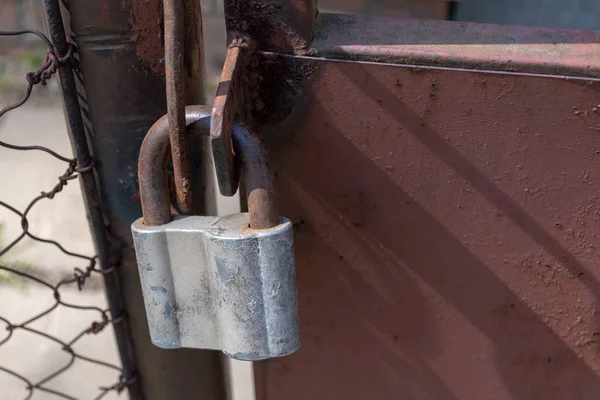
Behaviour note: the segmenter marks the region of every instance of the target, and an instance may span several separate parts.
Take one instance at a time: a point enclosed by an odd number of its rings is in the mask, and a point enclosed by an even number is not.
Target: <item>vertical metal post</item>
[[[110,258],[111,247],[109,230],[105,224],[99,192],[94,170],[94,160],[91,155],[84,127],[72,63],[67,62],[59,70],[59,81],[71,143],[78,165],[78,171],[80,178],[87,212],[95,245],[102,269],[107,270],[115,267]],[[113,321],[122,321],[113,324],[115,336],[123,370],[123,379],[127,382],[130,398],[135,399],[141,399],[141,387],[136,378],[136,371],[127,324],[123,317],[124,311],[119,284],[116,272],[103,274],[109,308]],[[44,7],[48,28],[55,53],[59,58],[67,54],[69,44],[67,40],[60,7],[59,0],[43,0]]]
[[[209,400],[220,400],[225,398],[224,380],[220,353],[185,349],[170,351],[157,348],[150,341],[136,262],[132,247],[130,229],[131,223],[141,215],[137,185],[137,161],[139,149],[144,136],[153,123],[166,113],[162,2],[158,0],[127,2],[120,0],[70,0],[65,4],[70,14],[70,27],[81,64],[81,75],[77,75],[86,133],[94,154],[102,204],[111,233],[125,243],[119,251],[121,259],[118,275],[132,339],[133,358],[136,362],[143,399],[185,399],[198,397]],[[195,102],[202,99],[202,59],[201,48],[193,52],[186,52],[186,102]],[[186,14],[186,47],[201,42],[200,2],[195,0],[185,0]],[[194,186],[203,187],[202,176],[194,176]],[[191,160],[197,171],[202,165],[201,160]],[[196,209],[201,209],[204,205],[197,202]],[[202,200],[201,191],[195,200]]]

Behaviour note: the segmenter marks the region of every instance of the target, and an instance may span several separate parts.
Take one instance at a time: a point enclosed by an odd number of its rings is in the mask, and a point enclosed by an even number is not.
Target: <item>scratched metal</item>
[[[273,51],[290,54],[298,54],[306,52],[309,48],[312,41],[317,10],[316,0],[256,0],[252,1],[240,0],[224,0],[225,17],[229,42],[239,35],[243,35],[253,39],[260,50]]]
[[[196,216],[178,217],[168,224],[157,226],[146,226],[142,217],[131,225],[152,341],[156,346],[167,349],[182,348],[220,349],[230,357],[242,360],[257,360],[288,355],[296,351],[300,345],[292,227],[290,221],[283,218],[278,225],[268,229],[255,230],[249,228],[249,214],[235,214],[225,217],[206,217]]]
[[[410,399],[421,400],[596,399],[600,390],[599,340],[600,252],[596,242],[600,232],[600,82],[582,75],[585,70],[598,71],[600,53],[585,53],[586,41],[572,59],[565,53],[555,61],[562,73],[582,77],[543,76],[289,57],[282,58],[313,73],[295,97],[294,113],[273,129],[264,131],[277,180],[280,209],[294,223],[300,318],[304,347],[291,357],[260,363],[259,399]],[[530,41],[512,56],[513,64],[529,65],[529,72],[535,72],[537,61],[528,62],[529,56],[549,44],[534,40],[535,32],[530,30]],[[405,60],[410,48],[404,48],[388,61]],[[417,45],[420,38],[408,35],[400,40]],[[359,34],[348,27],[347,38],[356,38]],[[364,33],[366,37],[378,36],[372,31]],[[352,53],[338,56],[352,60]],[[573,31],[573,42],[581,35]],[[451,42],[444,49],[454,51]],[[541,64],[540,71],[551,72]]]

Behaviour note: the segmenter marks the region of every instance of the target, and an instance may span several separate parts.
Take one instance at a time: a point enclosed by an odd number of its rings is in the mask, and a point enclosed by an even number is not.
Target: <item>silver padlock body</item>
[[[231,357],[243,360],[257,360],[288,355],[300,347],[298,320],[298,307],[294,258],[292,223],[283,217],[279,226],[264,230],[251,230],[247,213],[221,217],[186,216],[176,218],[167,225],[147,227],[140,218],[131,226],[152,342],[159,347],[168,349],[183,347],[221,350]]]

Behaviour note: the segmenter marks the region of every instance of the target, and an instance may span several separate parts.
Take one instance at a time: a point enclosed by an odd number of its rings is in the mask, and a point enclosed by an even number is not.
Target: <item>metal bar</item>
[[[185,9],[183,0],[164,0],[165,57],[167,105],[172,158],[178,206],[183,214],[191,212],[193,194],[191,188],[191,175],[188,145],[185,129],[185,72],[184,63]]]
[[[273,178],[269,164],[266,151],[259,138],[245,125],[239,122],[234,121],[232,133],[234,148],[243,165],[243,178],[245,192],[247,193],[247,201],[249,216],[250,228],[255,229],[266,229],[279,225],[279,220],[278,207],[274,187]]]
[[[79,102],[75,79],[71,61],[63,64],[58,70],[60,87],[72,146],[78,165],[78,169],[88,216],[95,245],[102,269],[107,270],[115,267],[111,262],[111,235],[104,221],[104,216],[94,169],[94,160],[90,153]],[[124,313],[123,301],[118,280],[118,274],[114,273],[103,273],[108,304],[113,320],[121,319],[122,322],[113,324],[115,336],[123,370],[124,379],[131,399],[139,399],[143,398],[139,381],[135,379],[137,373],[133,353],[127,322],[123,317]],[[60,8],[59,0],[43,0],[44,8],[49,31],[55,54],[60,58],[68,52],[70,45],[67,40]]]

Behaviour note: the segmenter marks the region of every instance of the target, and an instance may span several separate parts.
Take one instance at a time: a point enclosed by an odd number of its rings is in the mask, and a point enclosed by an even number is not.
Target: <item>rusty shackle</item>
[[[248,207],[250,229],[267,229],[279,225],[279,218],[273,180],[266,151],[259,139],[247,126],[234,120],[232,135],[235,155],[237,159],[241,161]],[[152,126],[144,138],[140,151],[138,165],[139,186],[144,224],[148,226],[154,226],[169,223],[172,219],[166,169],[170,151],[169,128],[169,120],[166,114]],[[209,136],[210,132],[211,106],[186,106],[185,111],[185,123],[188,128],[192,123],[204,136]]]

